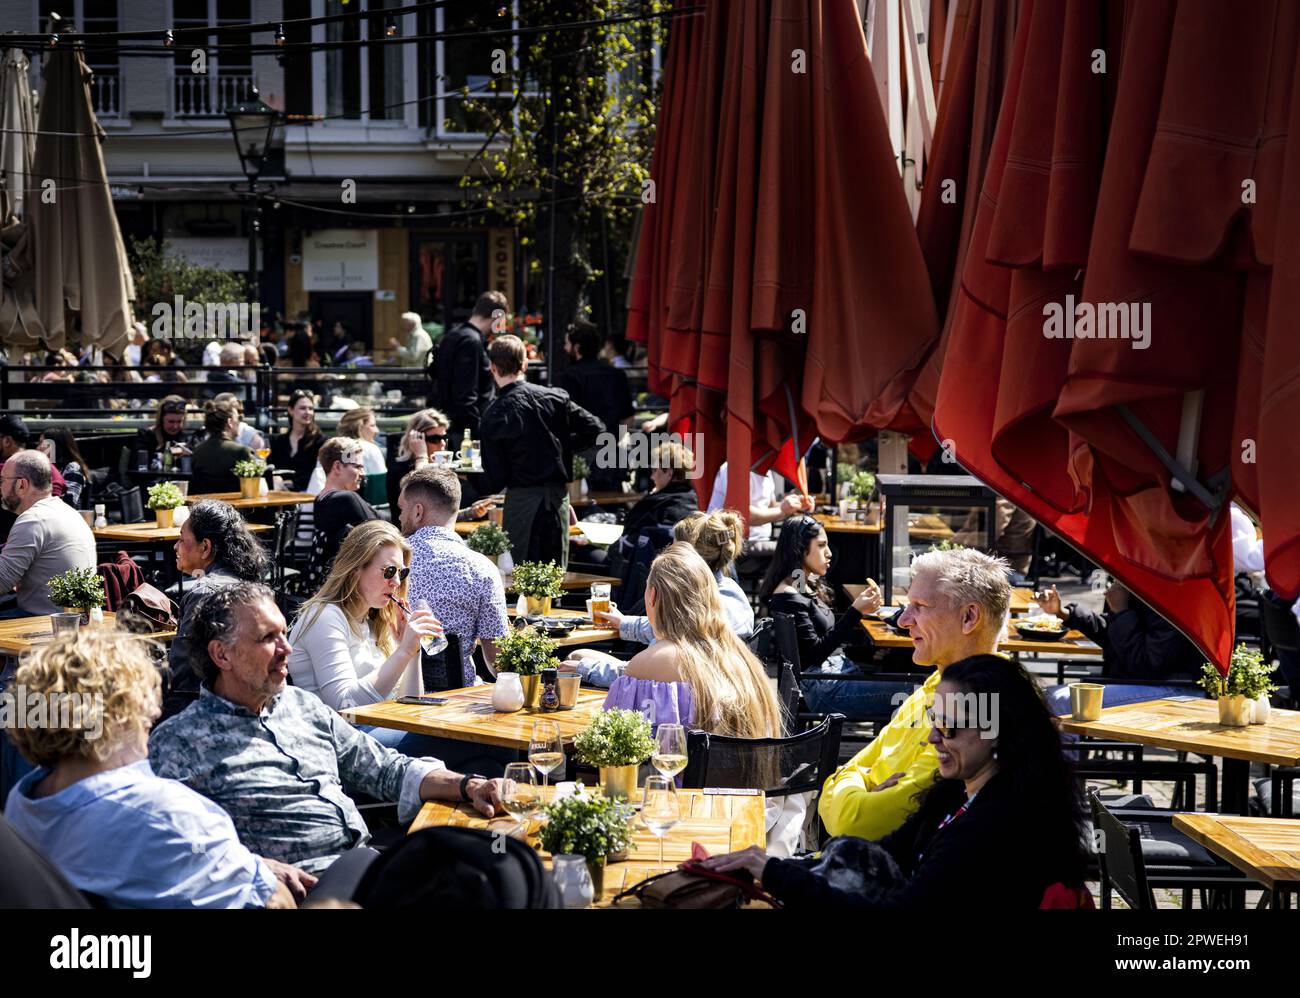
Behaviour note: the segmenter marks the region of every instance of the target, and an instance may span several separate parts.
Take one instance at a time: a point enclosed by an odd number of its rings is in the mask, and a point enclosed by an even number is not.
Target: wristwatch
[[[459,786],[460,797],[463,802],[469,802],[471,799],[467,792],[467,787],[470,781],[476,779],[481,779],[485,780],[488,779],[480,774],[467,774],[463,776]]]

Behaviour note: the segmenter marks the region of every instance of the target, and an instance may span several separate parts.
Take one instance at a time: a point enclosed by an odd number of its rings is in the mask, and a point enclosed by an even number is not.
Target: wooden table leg
[[[1221,812],[1243,815],[1249,814],[1249,798],[1250,786],[1249,782],[1250,766],[1249,762],[1236,759],[1222,758],[1222,786],[1220,804]]]

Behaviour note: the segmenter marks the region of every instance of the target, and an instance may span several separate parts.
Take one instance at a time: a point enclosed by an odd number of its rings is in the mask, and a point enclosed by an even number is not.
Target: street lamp
[[[249,99],[227,109],[226,113],[230,123],[242,169],[247,177],[252,216],[249,232],[249,284],[260,300],[259,276],[257,268],[257,250],[261,221],[260,203],[257,196],[257,180],[269,162],[283,155],[283,117],[260,99],[254,87]]]

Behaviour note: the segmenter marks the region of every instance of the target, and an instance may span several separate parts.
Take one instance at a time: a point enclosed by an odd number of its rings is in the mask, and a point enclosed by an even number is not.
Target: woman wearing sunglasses
[[[450,445],[448,437],[450,424],[449,419],[437,409],[425,409],[412,414],[407,421],[395,458],[389,470],[386,486],[391,510],[397,511],[401,480],[411,471],[430,463],[433,454],[447,450]]]
[[[421,694],[420,637],[441,634],[442,626],[427,609],[405,612],[411,548],[396,527],[378,519],[355,527],[340,546],[334,565],[319,592],[302,606],[288,635],[293,648],[287,665],[295,686],[316,694],[335,711],[399,696]],[[406,752],[412,745],[399,730],[365,728],[384,744]]]
[[[1037,684],[1019,665],[999,655],[977,655],[949,665],[935,691],[929,739],[939,754],[938,780],[922,796],[917,813],[877,844],[845,836],[830,841],[819,860],[773,860],[757,847],[710,859],[704,865],[722,873],[749,872],[768,892],[791,908],[859,907],[934,912],[957,908],[1023,910],[1039,908],[1049,896],[1081,898],[1086,861],[1083,813],[1078,788],[1062,750],[1059,736]]]

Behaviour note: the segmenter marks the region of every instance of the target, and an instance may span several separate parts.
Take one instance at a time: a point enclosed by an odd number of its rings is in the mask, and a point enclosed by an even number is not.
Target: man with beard
[[[0,612],[0,618],[52,614],[62,610],[48,597],[47,586],[50,580],[72,568],[94,569],[96,564],[95,540],[90,528],[79,513],[52,493],[52,468],[47,458],[39,451],[21,450],[9,457],[0,469],[0,504],[16,517],[0,555],[0,595],[17,591],[17,606]]]
[[[343,854],[367,844],[371,832],[345,787],[397,805],[401,821],[411,821],[425,800],[465,801],[490,818],[501,808],[501,781],[451,772],[439,760],[411,758],[386,747],[351,725],[314,694],[286,684],[291,647],[286,636],[286,624],[270,589],[260,583],[240,582],[206,596],[193,610],[188,659],[204,672],[198,701],[154,729],[149,744],[150,762],[157,776],[179,780],[221,806],[231,816],[242,842],[253,852],[318,875]]]

